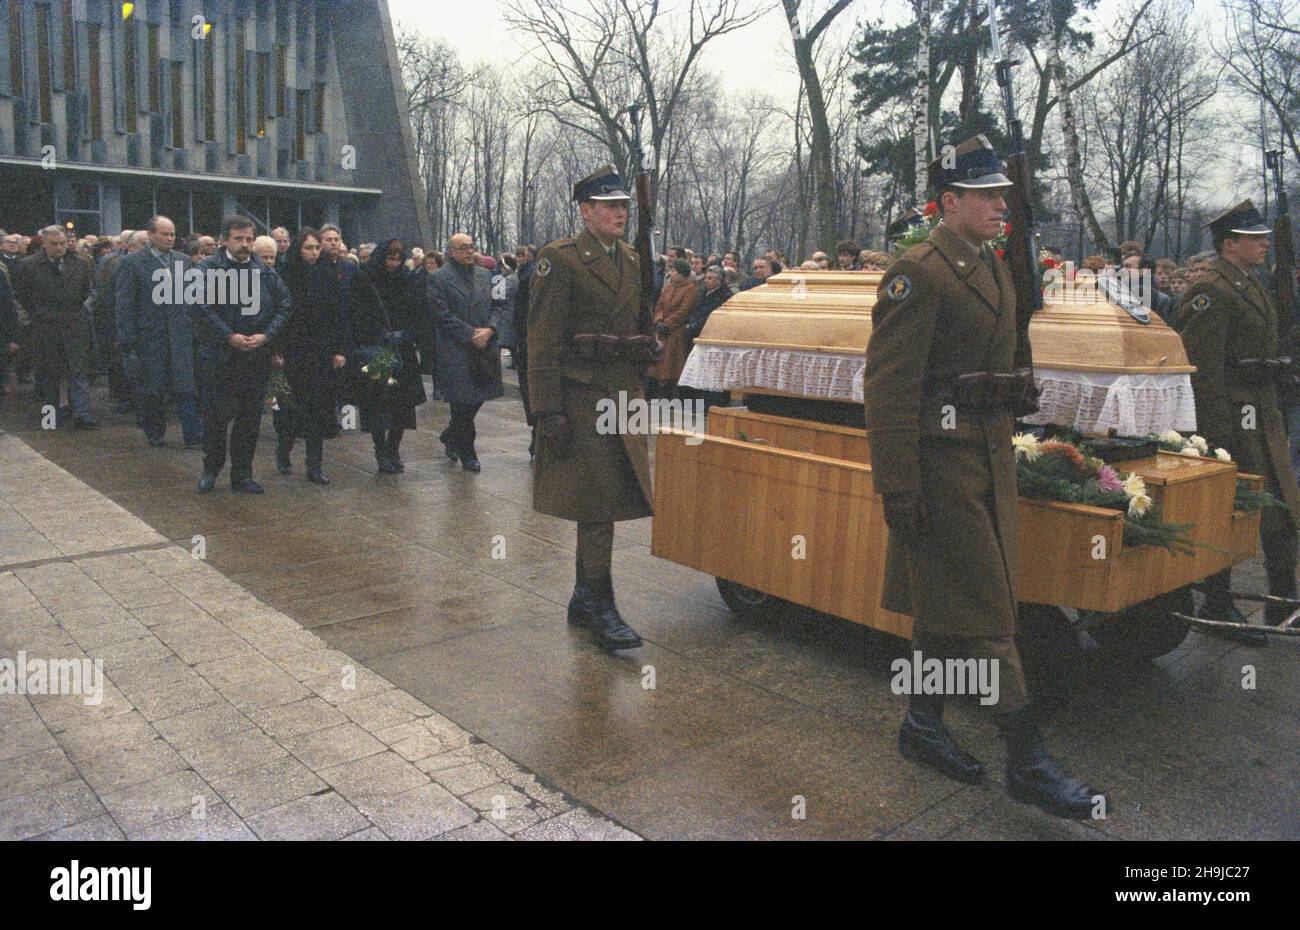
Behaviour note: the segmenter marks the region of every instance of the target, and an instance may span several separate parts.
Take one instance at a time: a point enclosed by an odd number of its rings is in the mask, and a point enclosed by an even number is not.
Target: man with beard
[[[203,473],[196,489],[201,493],[210,492],[226,461],[228,430],[232,491],[260,495],[264,488],[252,479],[252,466],[264,404],[265,385],[270,374],[271,352],[267,345],[286,324],[291,312],[291,297],[281,278],[251,253],[255,230],[251,219],[233,214],[223,220],[221,249],[197,265],[199,272],[223,274],[235,284],[220,295],[205,284],[204,302],[199,309],[201,335],[199,363],[202,382],[204,449]],[[245,303],[240,294],[254,298]]]

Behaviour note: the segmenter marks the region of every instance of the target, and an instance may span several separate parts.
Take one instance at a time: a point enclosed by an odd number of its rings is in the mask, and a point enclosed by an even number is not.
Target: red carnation
[[[929,201],[924,209],[923,214],[924,217],[929,217],[934,216],[937,212],[937,205],[935,201]]]
[[[998,258],[1001,259],[1005,258],[1005,250],[1000,248],[995,250]]]
[[[1005,223],[1003,227],[1003,235],[1010,235],[1012,230],[1011,224]]]

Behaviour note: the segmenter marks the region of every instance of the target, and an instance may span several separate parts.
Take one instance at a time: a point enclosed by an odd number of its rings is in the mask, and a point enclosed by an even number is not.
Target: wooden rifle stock
[[[1005,257],[1012,278],[1016,296],[1018,343],[1017,367],[1032,367],[1028,333],[1030,321],[1033,313],[1042,308],[1043,300],[1036,267],[1037,259],[1033,247],[1033,218],[1030,200],[1030,182],[1025,153],[1019,151],[1006,159],[1008,177],[1013,183],[1008,198],[1009,216],[1011,231],[1007,238]]]

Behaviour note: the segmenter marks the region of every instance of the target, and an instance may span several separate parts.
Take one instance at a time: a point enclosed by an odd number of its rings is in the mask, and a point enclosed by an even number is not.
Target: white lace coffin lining
[[[1085,433],[1105,433],[1112,429],[1120,436],[1144,436],[1172,430],[1187,432],[1196,430],[1196,414],[1189,374],[1125,374],[1036,369],[1035,377],[1042,393],[1039,413],[1025,419],[1026,423],[1067,425]],[[701,390],[724,391],[758,388],[812,398],[859,403],[863,401],[864,356],[779,349],[697,345],[690,354],[678,383]]]

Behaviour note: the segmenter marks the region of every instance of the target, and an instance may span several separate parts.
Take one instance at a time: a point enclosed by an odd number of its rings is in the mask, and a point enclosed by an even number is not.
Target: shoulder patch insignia
[[[544,277],[548,275],[551,269],[551,263],[549,258],[542,258],[538,263],[536,270],[537,277]]]
[[[1202,312],[1210,306],[1211,302],[1209,295],[1203,293],[1195,296],[1190,305],[1192,309],[1198,312]]]
[[[909,277],[905,275],[899,275],[890,280],[885,289],[888,296],[891,300],[898,301],[902,300],[907,297],[911,289],[911,282]]]

